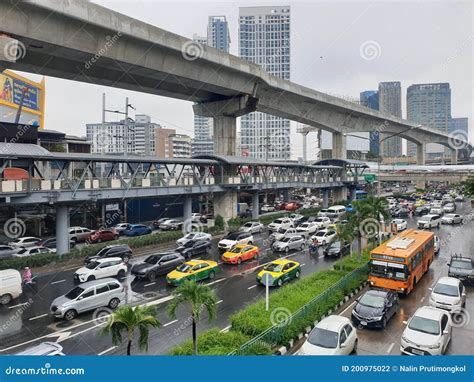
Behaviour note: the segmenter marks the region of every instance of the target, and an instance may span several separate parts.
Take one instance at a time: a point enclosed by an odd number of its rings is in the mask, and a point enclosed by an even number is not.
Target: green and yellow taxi
[[[300,263],[291,260],[283,259],[280,259],[273,261],[264,267],[264,269],[258,273],[257,278],[257,282],[265,285],[267,274],[269,275],[270,286],[281,286],[283,283],[295,278],[299,278],[301,271],[301,267]]]
[[[184,263],[180,265],[174,270],[172,272],[168,273],[166,278],[168,283],[172,285],[180,285],[186,280],[192,280],[197,281],[207,279],[213,279],[219,270],[218,262],[207,260],[191,260]]]

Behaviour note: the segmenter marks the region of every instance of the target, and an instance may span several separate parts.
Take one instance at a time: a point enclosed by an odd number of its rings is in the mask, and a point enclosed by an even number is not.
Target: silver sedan
[[[302,250],[305,248],[305,238],[299,235],[295,235],[295,236],[288,237],[284,237],[281,241],[275,241],[272,246],[273,250],[277,252],[288,252],[295,249]]]

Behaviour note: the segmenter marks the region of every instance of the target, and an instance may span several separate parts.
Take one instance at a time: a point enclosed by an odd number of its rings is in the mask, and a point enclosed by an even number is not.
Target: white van
[[[12,269],[7,269],[5,270],[0,270],[0,304],[3,305],[9,304],[12,300],[17,298],[21,295],[22,291],[22,280],[20,272],[16,270]]]
[[[336,206],[332,206],[327,209],[327,216],[332,218],[336,218],[342,215],[346,212],[346,207],[342,205],[334,205]]]
[[[17,355],[40,356],[64,356],[63,348],[60,344],[53,342],[43,342],[35,346],[29,348],[16,354]]]

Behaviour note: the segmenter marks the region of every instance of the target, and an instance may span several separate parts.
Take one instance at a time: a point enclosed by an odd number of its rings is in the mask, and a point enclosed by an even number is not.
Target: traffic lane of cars
[[[218,327],[222,329],[228,329],[229,323],[229,316],[237,311],[255,299],[263,297],[265,293],[265,287],[256,283],[256,276],[261,267],[256,268],[254,263],[247,266],[241,266],[238,273],[231,277],[222,281],[214,280],[212,287],[216,292],[218,300],[216,320],[209,323],[204,313],[197,329],[200,331],[214,327]],[[174,346],[191,337],[191,324],[188,311],[184,308],[178,310],[176,319],[169,318],[166,313],[167,302],[158,305],[159,311],[158,317],[163,326],[159,329],[150,332],[149,349],[148,354],[165,354]],[[111,343],[109,338],[98,339],[97,334],[101,327],[97,327],[78,336],[72,337],[61,343],[66,354],[124,354],[125,347],[114,347]],[[309,256],[306,251],[289,254],[289,258],[302,264],[302,276],[310,274],[317,270],[333,266],[334,259],[317,258]],[[278,288],[271,288],[270,292],[278,290]]]

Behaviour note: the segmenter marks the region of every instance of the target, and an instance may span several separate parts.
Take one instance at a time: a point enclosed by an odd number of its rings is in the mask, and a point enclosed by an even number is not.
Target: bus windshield
[[[393,263],[380,261],[376,260],[372,260],[370,263],[370,273],[372,276],[398,280],[408,280],[409,272],[407,266],[403,264]]]

